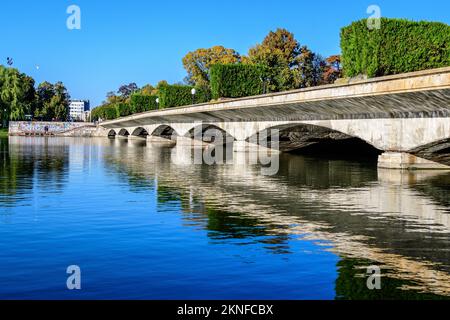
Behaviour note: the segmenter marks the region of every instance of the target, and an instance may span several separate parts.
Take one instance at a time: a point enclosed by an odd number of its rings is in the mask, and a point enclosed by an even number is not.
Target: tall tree
[[[129,84],[120,86],[120,87],[117,92],[118,93],[123,97],[123,98],[128,99],[131,95],[132,94],[139,89],[136,83],[131,83]]]
[[[156,95],[157,93],[157,88],[156,88],[149,84],[147,84],[140,89],[140,93],[143,95],[149,96]]]
[[[270,31],[261,44],[258,44],[249,50],[248,56],[243,61],[246,63],[263,65],[267,67],[267,79],[265,79],[268,91],[281,91],[306,87],[316,85],[320,79],[321,65],[320,57],[314,53],[305,46],[301,46],[292,33],[284,29],[278,29],[274,32]]]
[[[2,111],[2,118],[5,118],[13,120],[23,120],[27,114],[31,114],[34,108],[34,80],[26,75],[13,68],[6,68],[0,65],[0,96]]]
[[[334,83],[338,78],[342,77],[342,73],[341,56],[339,55],[332,55],[326,59],[326,64],[324,68],[323,81],[325,84]]]
[[[213,46],[215,47],[204,49],[198,49],[192,52],[189,52],[182,60],[184,67],[188,74],[187,79],[187,83],[201,87],[205,87],[209,85],[209,69],[214,64],[231,64],[241,62],[241,57],[235,50],[226,48],[222,46]]]
[[[68,110],[69,106],[70,96],[66,88],[62,82],[57,82],[54,86],[54,93],[55,93],[51,101],[51,103],[55,111],[55,115],[56,119],[61,120],[67,120],[68,116]]]
[[[35,113],[35,117],[44,120],[52,120],[55,116],[54,111],[51,107],[50,102],[54,94],[53,85],[47,81],[40,83],[36,91],[37,101],[37,107]]]
[[[70,96],[62,82],[58,82],[54,85],[48,82],[42,82],[38,87],[36,95],[37,95],[37,101],[38,107],[36,111],[35,116],[44,120],[50,121],[51,120],[58,120],[63,121],[67,120],[68,115],[68,111]]]

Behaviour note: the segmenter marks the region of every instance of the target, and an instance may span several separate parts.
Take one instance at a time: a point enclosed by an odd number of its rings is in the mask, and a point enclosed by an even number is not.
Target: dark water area
[[[159,147],[142,141],[98,139],[8,137],[0,140],[0,299],[449,299],[450,293],[450,172],[435,171],[405,172],[377,169],[375,157],[353,159],[343,158],[334,152],[332,158],[314,154],[281,154],[279,172],[272,176],[262,175],[259,165],[194,165],[185,149]],[[68,290],[66,268],[75,264],[81,268],[81,290]],[[370,290],[367,286],[368,266],[378,266],[381,270],[381,290]]]

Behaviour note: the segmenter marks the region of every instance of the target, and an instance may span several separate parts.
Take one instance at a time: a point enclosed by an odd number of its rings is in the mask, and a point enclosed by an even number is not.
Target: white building
[[[69,116],[71,120],[76,121],[84,121],[88,120],[85,113],[89,112],[90,108],[90,102],[85,100],[71,100],[69,106]]]

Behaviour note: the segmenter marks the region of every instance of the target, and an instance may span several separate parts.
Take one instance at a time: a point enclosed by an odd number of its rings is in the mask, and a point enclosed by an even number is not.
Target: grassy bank
[[[8,135],[8,129],[2,128],[0,128],[0,137],[7,137]]]

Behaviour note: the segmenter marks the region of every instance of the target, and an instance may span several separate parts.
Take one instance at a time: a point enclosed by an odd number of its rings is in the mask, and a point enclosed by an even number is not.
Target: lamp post
[[[194,88],[193,87],[191,91],[192,97],[192,105],[196,104],[195,103],[195,99],[196,89]]]
[[[6,113],[7,111],[6,107],[3,111],[3,128],[6,128],[7,126],[7,117]]]
[[[157,109],[159,109],[159,98],[155,98],[157,99],[155,101],[157,105]]]

